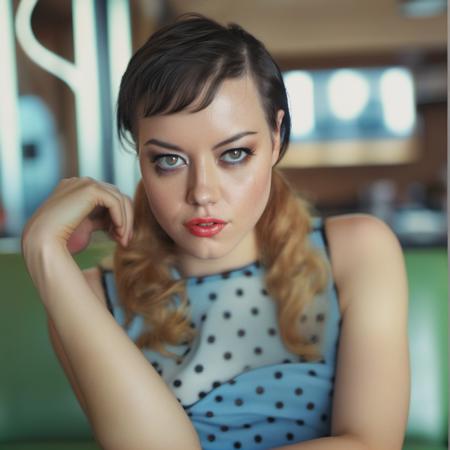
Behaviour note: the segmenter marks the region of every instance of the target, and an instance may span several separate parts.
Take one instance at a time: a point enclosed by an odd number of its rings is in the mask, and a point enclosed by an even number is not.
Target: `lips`
[[[219,233],[226,226],[226,222],[220,219],[209,217],[205,217],[201,218],[194,218],[184,224],[189,229],[190,233],[198,237],[208,238],[213,236]]]
[[[202,224],[225,224],[226,222],[220,219],[209,217],[206,217],[202,218],[196,218],[189,220],[191,221],[186,222],[186,226],[192,226]]]

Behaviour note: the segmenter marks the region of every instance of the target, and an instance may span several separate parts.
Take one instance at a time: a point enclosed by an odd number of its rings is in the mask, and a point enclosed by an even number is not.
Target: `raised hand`
[[[33,252],[45,245],[57,245],[66,247],[70,253],[77,253],[86,248],[90,241],[91,235],[95,230],[103,230],[122,245],[126,246],[132,235],[133,223],[133,212],[132,199],[120,192],[116,186],[87,177],[75,177],[61,180],[49,198],[37,209],[24,228],[22,235],[22,249],[25,259],[27,252]]]

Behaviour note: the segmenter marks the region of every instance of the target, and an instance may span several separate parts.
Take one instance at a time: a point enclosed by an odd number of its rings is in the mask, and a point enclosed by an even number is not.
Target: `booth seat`
[[[48,335],[45,310],[26,270],[21,254],[17,250],[0,253],[1,292],[0,305],[0,450],[99,450],[100,446],[96,443],[90,425],[81,409],[52,348]],[[409,337],[411,358],[412,384],[410,411],[403,450],[443,450],[447,448],[448,418],[448,368],[447,251],[444,247],[424,249],[404,249],[410,291],[409,312]],[[97,242],[75,257],[81,269],[95,264],[112,246]]]

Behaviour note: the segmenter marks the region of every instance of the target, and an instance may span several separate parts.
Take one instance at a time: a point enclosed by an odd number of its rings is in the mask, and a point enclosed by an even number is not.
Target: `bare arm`
[[[41,269],[39,273],[33,273],[33,279],[38,289],[49,317],[53,323],[85,403],[86,410],[99,443],[107,450],[152,450],[172,448],[200,448],[195,430],[186,414],[167,386],[139,350],[96,297],[80,270],[69,254],[56,254],[56,248],[39,255]]]
[[[48,331],[51,343],[54,351],[69,381],[81,407],[86,415],[88,417],[88,412],[86,402],[75,377],[74,371],[61,343],[61,340],[56,329],[53,321],[50,316],[47,316]],[[100,280],[101,275],[98,267],[83,270],[83,274],[88,284],[94,292],[102,305],[107,308],[106,300]]]
[[[114,228],[113,237],[124,246],[132,234],[132,202],[118,191],[114,186],[87,178],[62,180],[50,197],[34,214],[25,227],[22,237],[22,251],[28,271],[39,293],[49,319],[51,333],[57,338],[56,344],[63,367],[67,370],[69,379],[92,426],[97,441],[105,450],[160,450],[169,448],[200,449],[199,440],[195,430],[181,406],[165,383],[140,351],[114,319],[83,274],[70,253],[80,251],[88,245],[90,234],[96,229]]]
[[[331,436],[279,448],[276,450],[402,450],[408,414],[410,391],[410,376],[407,331],[408,303],[407,284],[402,251],[394,234],[384,223],[373,217],[364,215],[334,218],[327,226],[334,273],[340,297],[345,303],[338,354],[332,416]]]

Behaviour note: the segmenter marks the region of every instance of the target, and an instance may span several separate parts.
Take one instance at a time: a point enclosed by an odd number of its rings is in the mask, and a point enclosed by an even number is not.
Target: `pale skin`
[[[62,180],[54,192],[29,221],[23,233],[22,245],[27,267],[39,291],[48,315],[49,331],[54,348],[81,406],[89,418],[98,441],[103,448],[127,450],[179,448],[200,449],[200,443],[190,420],[168,387],[108,311],[98,268],[79,270],[71,255],[86,247],[94,229],[105,229],[121,245],[126,245],[132,234],[132,200],[113,186],[86,178]],[[266,122],[255,86],[250,79],[225,80],[210,106],[196,113],[185,112],[141,119],[138,124],[139,163],[150,206],[156,218],[178,246],[178,268],[184,276],[216,273],[254,261],[258,254],[254,232],[254,227],[266,203],[270,185],[271,170],[278,158],[280,142],[279,127],[284,112],[279,110],[277,130],[271,130]],[[343,318],[337,365],[330,437],[284,446],[283,450],[345,449],[350,450],[401,450],[406,425],[409,402],[410,378],[407,333],[407,285],[402,253],[398,241],[387,225],[372,216],[357,214],[327,218],[326,225],[333,274],[339,294],[339,307]],[[184,220],[207,215],[227,220],[227,228],[213,238],[199,238],[189,234],[183,225]],[[176,155],[157,162],[164,167],[176,171],[160,176],[150,162],[149,153]],[[255,153],[245,163],[231,167],[226,163],[241,158],[244,153],[230,150],[250,147]],[[248,130],[252,132],[214,149],[217,144]],[[165,148],[160,142],[177,146],[177,150]],[[158,143],[147,144],[154,138]]]

